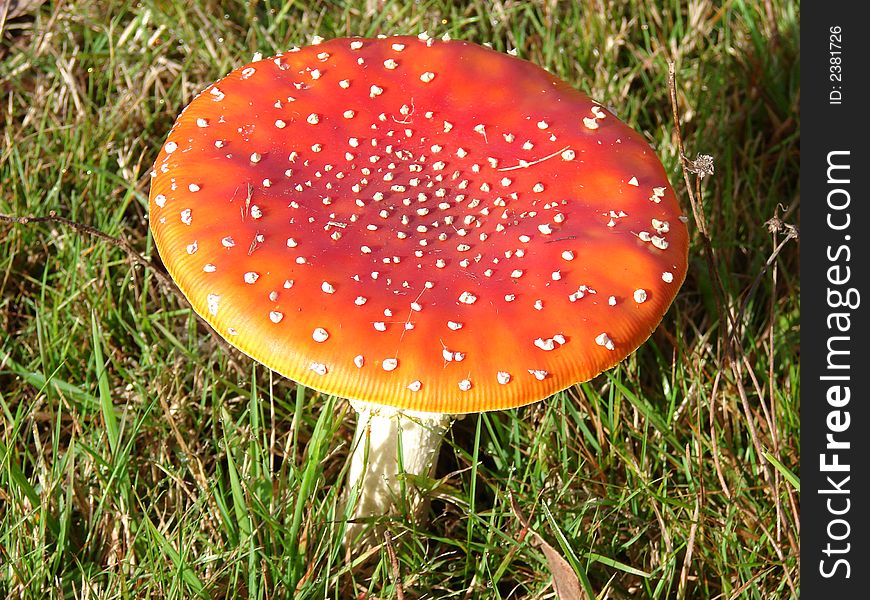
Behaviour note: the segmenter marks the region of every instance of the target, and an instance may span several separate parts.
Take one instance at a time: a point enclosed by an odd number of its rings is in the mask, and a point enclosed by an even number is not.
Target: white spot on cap
[[[164,145],[164,149],[167,154],[170,154],[176,150],[178,146],[176,145],[178,144],[173,141],[169,141]]]
[[[435,77],[435,73],[431,72],[432,71],[427,71],[420,75],[420,80],[425,83],[428,83],[432,81]]]
[[[195,183],[192,183],[188,185],[188,187],[189,191],[193,193],[197,192],[201,189],[199,185]]]
[[[331,283],[327,282],[323,282],[321,286],[321,290],[325,293],[329,294],[333,294],[335,292],[335,288]]]
[[[398,66],[398,62],[393,59],[386,59],[383,64],[386,69],[393,70],[397,68]]]
[[[672,283],[674,279],[673,273],[669,272],[664,272],[663,271],[661,279],[666,283]]]
[[[207,306],[208,310],[211,315],[217,315],[219,304],[220,299],[220,295],[214,294],[207,294]]]
[[[658,236],[652,236],[651,241],[654,247],[664,250],[668,248],[669,243],[662,237]]]
[[[313,362],[309,364],[309,369],[317,374],[322,376],[327,374],[328,372],[327,366],[324,363]]]
[[[319,123],[320,119],[319,115],[315,113],[312,113],[308,115],[307,119],[306,119],[308,123],[314,125]]]
[[[632,177],[628,182],[628,185],[631,185],[636,187],[639,186],[639,183],[636,177]]]
[[[563,160],[568,161],[572,160],[576,157],[576,153],[572,150],[570,149],[566,149],[560,155]]]
[[[207,273],[212,273],[216,271],[216,267],[215,265],[211,263],[207,263],[207,264],[203,266],[203,271]]]
[[[414,380],[416,381],[411,382],[407,387],[410,391],[415,392],[419,391],[422,387],[422,382],[418,380]]]
[[[541,381],[547,378],[549,372],[545,370],[535,369],[529,369],[528,372],[534,376],[537,380]]]
[[[360,306],[364,305],[367,301],[367,298],[363,296],[357,296],[355,300],[354,301],[355,305]]]
[[[638,289],[634,291],[633,296],[636,303],[642,303],[646,301],[648,296],[646,291],[643,289]]]
[[[504,385],[510,382],[511,378],[510,373],[503,371],[499,371],[497,374],[497,379],[498,383]]]
[[[313,330],[312,337],[316,342],[320,343],[324,342],[329,338],[329,334],[324,328],[318,327]]]
[[[556,345],[553,339],[549,338],[545,340],[546,339],[540,338],[534,339],[534,345],[539,348],[545,351],[551,351],[555,349]]]
[[[569,295],[569,301],[574,302],[585,297],[586,294],[590,292],[589,288],[585,285],[580,285],[576,291]]]
[[[358,369],[363,367],[365,363],[364,356],[362,355],[358,355],[354,357],[353,361],[355,365]]]
[[[583,123],[585,127],[591,130],[596,130],[599,126],[595,118],[585,117],[583,119]]]
[[[603,332],[595,338],[596,345],[597,344],[604,347],[611,351],[615,349],[614,343],[608,335],[607,333]]]
[[[198,249],[198,245],[196,241],[195,241],[188,245],[187,245],[186,249],[187,253],[191,255],[195,253]]]
[[[163,208],[165,205],[167,199],[165,195],[163,194],[159,194],[154,197],[155,203],[158,207]]]
[[[229,248],[235,246],[235,242],[231,236],[227,236],[223,238],[222,237],[221,243],[224,247]]]
[[[254,283],[258,280],[259,276],[259,274],[255,272],[246,272],[244,275],[244,281],[249,284],[253,284]]]
[[[370,98],[374,98],[382,94],[384,90],[380,87],[373,84],[370,88]]]
[[[180,216],[182,223],[187,225],[191,225],[192,221],[192,212],[190,208],[188,208],[181,211]]]
[[[458,384],[459,389],[462,391],[469,391],[472,387],[472,382],[468,379],[462,379]]]
[[[270,319],[273,323],[278,323],[282,320],[284,316],[282,312],[276,311],[270,311],[269,315]]]
[[[464,291],[459,297],[459,302],[465,304],[472,304],[477,301],[477,297],[468,291]]]
[[[669,232],[669,222],[653,218],[650,222],[657,233],[662,234]]]
[[[280,119],[277,119],[274,124],[277,128],[282,129],[286,127],[286,122]]]
[[[205,128],[209,125],[209,121],[205,118],[200,117],[196,119],[196,125],[201,128]]]
[[[386,324],[383,322],[374,322],[373,325],[374,329],[381,332],[386,331]]]
[[[562,252],[561,256],[564,260],[569,261],[573,260],[575,257],[574,251],[566,250]]]
[[[390,372],[396,369],[398,365],[398,360],[394,358],[387,358],[382,361],[382,368],[386,371]]]
[[[459,322],[453,321],[448,321],[447,325],[449,329],[450,329],[454,331],[461,329],[463,326],[463,324]]]
[[[358,40],[355,40],[350,43],[350,48],[353,50],[357,50],[363,47],[363,42]]]

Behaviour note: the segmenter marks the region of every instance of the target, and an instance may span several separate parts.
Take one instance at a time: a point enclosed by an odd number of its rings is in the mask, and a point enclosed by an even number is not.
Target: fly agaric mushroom
[[[686,274],[688,232],[665,171],[646,141],[601,105],[531,63],[467,42],[433,40],[425,36],[336,39],[252,62],[206,88],[179,116],[155,162],[150,197],[151,229],[164,264],[196,311],[234,346],[279,373],[316,390],[349,399],[360,415],[349,482],[361,490],[354,518],[387,513],[398,492],[398,472],[428,474],[452,415],[510,408],[532,403],[614,366],[647,339],[669,307]]]

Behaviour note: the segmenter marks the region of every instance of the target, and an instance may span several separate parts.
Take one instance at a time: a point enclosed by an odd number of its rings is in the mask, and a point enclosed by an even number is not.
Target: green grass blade
[[[789,469],[784,465],[770,452],[764,452],[763,456],[774,465],[774,466],[792,486],[800,494],[800,479]]]
[[[152,542],[155,542],[165,556],[168,557],[179,574],[183,582],[189,586],[196,595],[204,598],[209,596],[205,592],[205,587],[203,583],[197,576],[194,570],[187,562],[183,556],[174,548],[160,531],[154,525],[149,518],[145,517],[143,523]]]
[[[120,434],[118,423],[112,398],[106,366],[104,359],[100,330],[95,313],[91,313],[94,366],[97,376],[99,400],[100,407],[111,452],[113,456],[117,456]]]

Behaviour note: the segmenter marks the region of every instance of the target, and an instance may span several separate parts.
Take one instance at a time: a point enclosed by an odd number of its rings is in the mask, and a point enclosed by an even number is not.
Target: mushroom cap
[[[461,413],[509,408],[534,402],[614,366],[648,338],[670,305],[687,272],[688,232],[666,173],[647,141],[598,103],[533,64],[471,43],[410,37],[336,39],[247,64],[205,89],[180,115],[155,161],[150,194],[150,224],[162,261],[192,305],[229,343],[277,372],[321,392],[415,411]]]

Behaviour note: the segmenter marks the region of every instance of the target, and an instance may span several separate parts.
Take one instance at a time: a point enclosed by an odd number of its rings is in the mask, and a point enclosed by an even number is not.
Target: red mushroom
[[[270,368],[313,389],[347,398],[362,411],[351,480],[365,479],[357,516],[385,512],[380,496],[395,495],[397,429],[403,429],[403,466],[406,472],[425,472],[432,464],[450,415],[509,408],[534,402],[610,368],[639,346],[659,323],[686,275],[688,231],[663,167],[645,140],[601,105],[531,63],[466,42],[421,38],[337,39],[246,64],[207,88],[182,112],[155,162],[150,198],[152,235],[168,270],[197,312],[233,345]],[[361,458],[367,445],[369,476]]]

